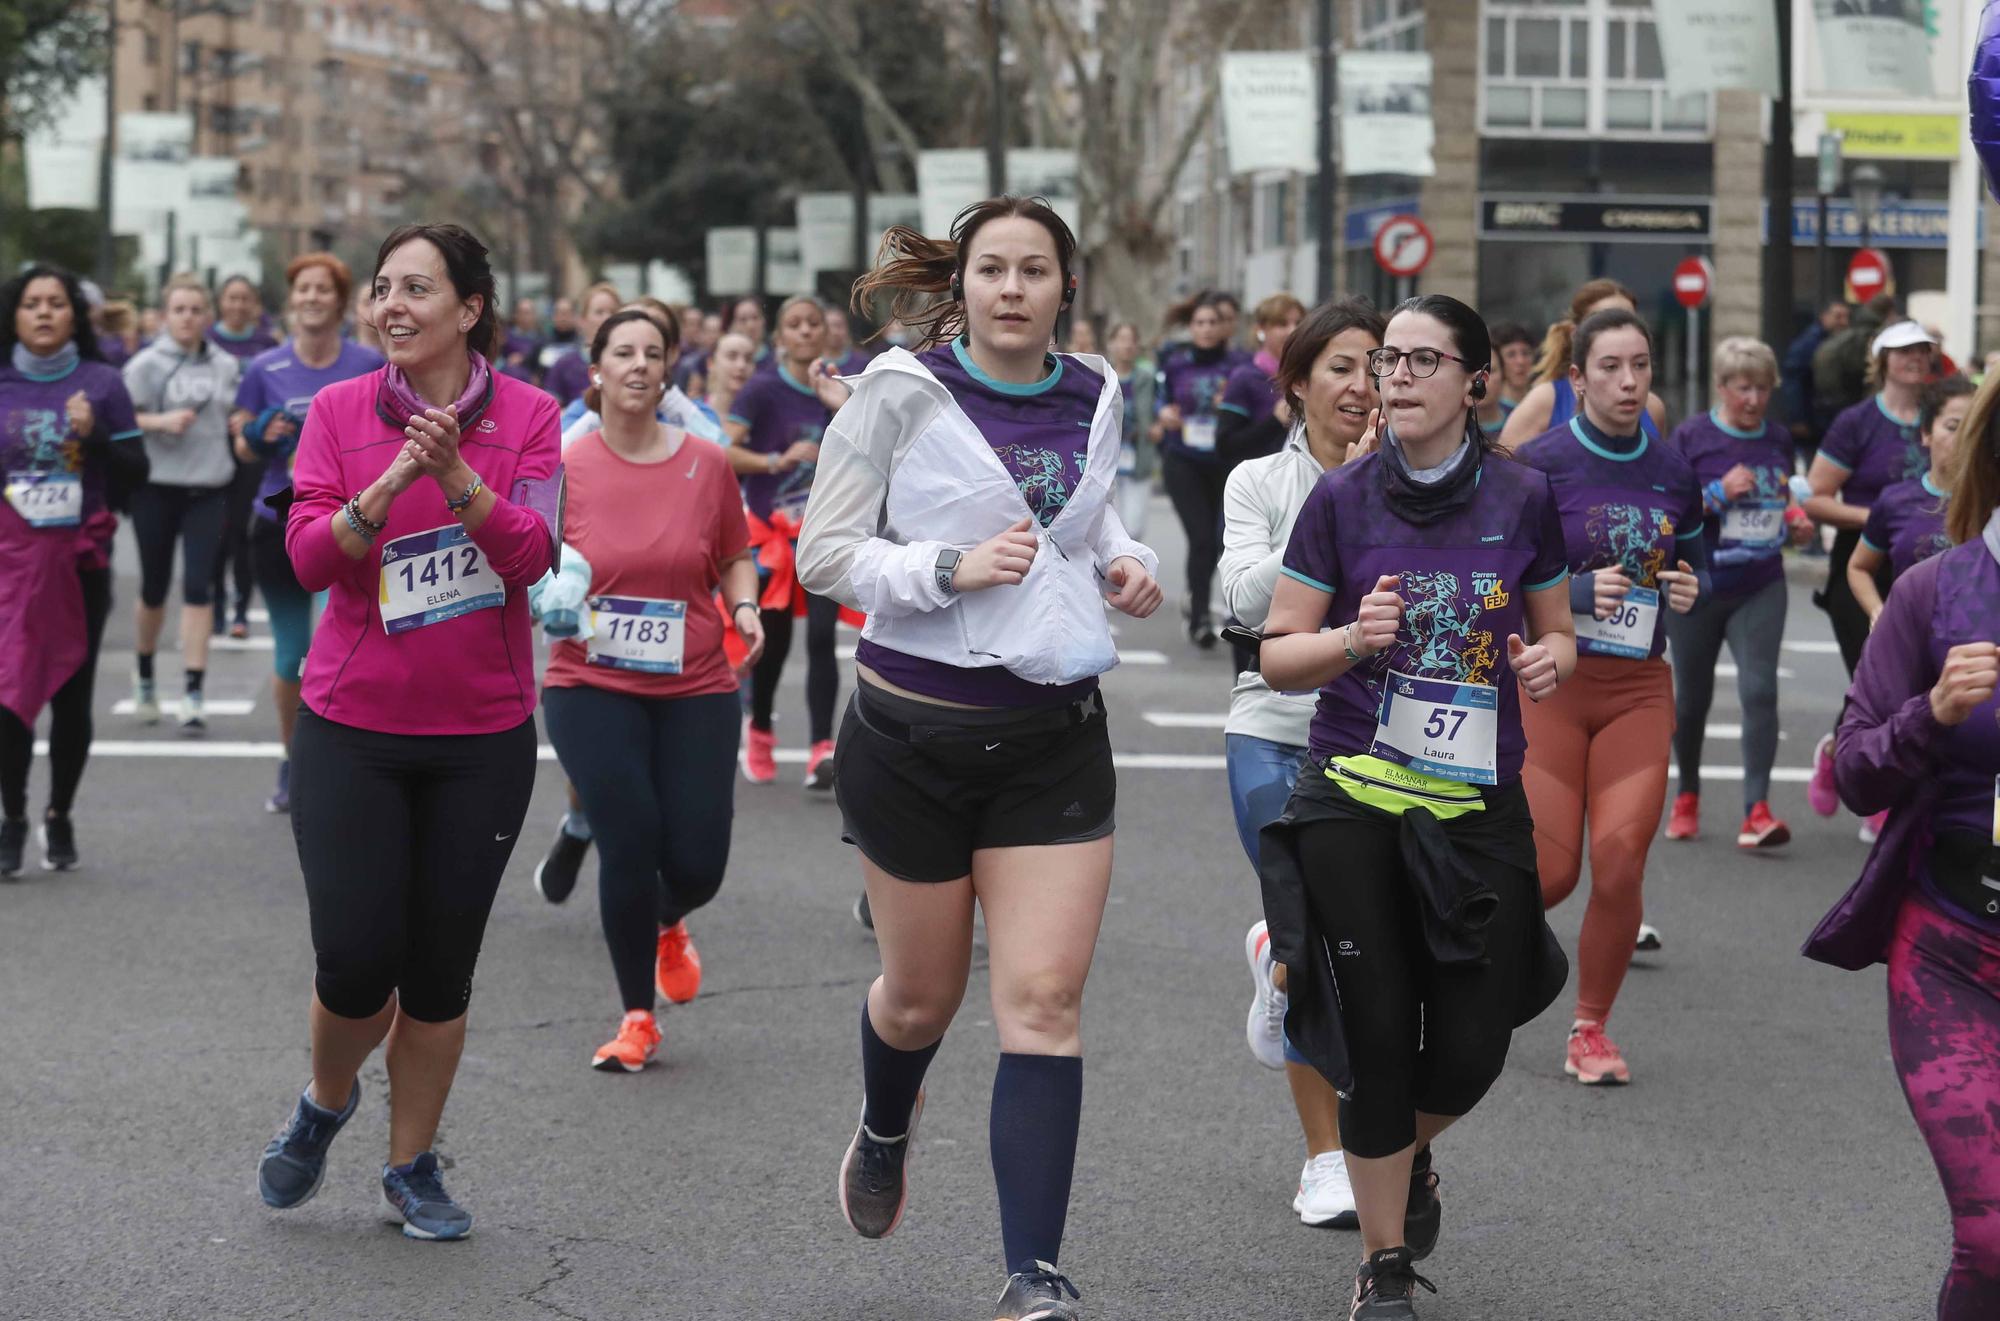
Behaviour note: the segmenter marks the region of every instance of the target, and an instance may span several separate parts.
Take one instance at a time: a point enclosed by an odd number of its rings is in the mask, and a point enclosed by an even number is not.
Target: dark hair
[[[1475,309],[1455,298],[1441,294],[1424,294],[1405,300],[1394,309],[1389,319],[1407,313],[1427,315],[1445,326],[1467,372],[1479,380],[1483,397],[1485,375],[1489,372],[1493,351],[1490,333],[1484,320]],[[1467,408],[1465,427],[1467,439],[1483,451],[1494,451],[1498,439],[1486,433],[1479,423],[1476,408]]]
[[[851,300],[852,311],[866,319],[871,315],[870,301],[878,294],[890,295],[889,312],[881,324],[899,321],[924,343],[939,343],[958,337],[966,328],[963,296],[940,298],[962,288],[969,246],[980,229],[995,220],[1019,216],[1041,225],[1052,237],[1061,281],[1068,287],[1077,244],[1068,226],[1043,197],[1003,195],[968,206],[954,218],[949,239],[931,239],[910,226],[894,225],[883,235],[874,267],[853,282]],[[883,334],[879,329],[870,341]]]
[[[729,301],[723,314],[725,331],[733,330],[736,324],[737,314],[742,305],[747,302],[755,306],[760,315],[766,315],[764,301],[756,295],[743,295]]]
[[[607,317],[600,325],[588,349],[588,361],[595,368],[606,349],[612,332],[623,325],[637,323],[651,326],[661,337],[664,348],[670,353],[675,344],[655,312],[638,306],[627,306]],[[592,382],[586,387],[583,396],[585,406],[593,412],[602,413],[602,394],[593,374]]]
[[[424,240],[441,254],[448,278],[461,301],[479,297],[481,304],[479,314],[467,337],[468,347],[490,360],[501,351],[502,333],[496,307],[497,295],[487,247],[467,229],[454,223],[424,223],[399,226],[382,241],[375,263],[376,275],[394,252],[411,241]]]
[[[240,282],[248,287],[261,304],[263,299],[262,291],[258,284],[245,275],[238,273],[227,277],[215,288],[218,302],[221,294],[234,284]]]
[[[41,279],[55,279],[61,284],[72,309],[72,338],[82,359],[103,360],[79,277],[63,268],[37,262],[0,286],[0,312],[5,314],[0,323],[0,355],[10,355],[17,342],[16,317],[29,285]]]
[[[1168,330],[1190,323],[1195,313],[1203,308],[1220,309],[1225,303],[1235,306],[1235,300],[1225,292],[1209,289],[1200,289],[1168,307],[1163,315],[1162,328]]]
[[[1379,347],[1387,323],[1380,311],[1367,298],[1349,297],[1328,302],[1312,310],[1288,338],[1274,382],[1296,419],[1304,416],[1303,397],[1314,364],[1330,342],[1348,330],[1363,330],[1373,336]]]
[[[1504,322],[1491,326],[1490,331],[1490,340],[1492,347],[1496,352],[1514,344],[1522,344],[1534,348],[1537,342],[1531,331],[1523,324],[1516,322]]]
[[[1588,316],[1575,329],[1572,336],[1570,365],[1580,370],[1585,368],[1594,341],[1601,335],[1620,329],[1637,329],[1644,337],[1649,354],[1654,350],[1654,342],[1650,330],[1643,319],[1633,312],[1618,308],[1608,308]]]
[[[1922,394],[1919,417],[1919,434],[1926,434],[1930,431],[1946,405],[1952,399],[1972,396],[1975,392],[1975,387],[1969,379],[1959,374],[1952,374],[1926,386]]]

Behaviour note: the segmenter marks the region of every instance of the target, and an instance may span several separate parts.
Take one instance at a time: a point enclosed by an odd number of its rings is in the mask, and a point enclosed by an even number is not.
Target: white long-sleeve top
[[[1307,497],[1325,472],[1310,452],[1302,427],[1294,427],[1280,453],[1242,463],[1233,470],[1225,486],[1223,550],[1219,565],[1224,601],[1232,615],[1246,626],[1260,630],[1266,622],[1291,530]],[[1286,745],[1305,747],[1318,696],[1312,692],[1292,694],[1273,691],[1256,670],[1242,671],[1232,690],[1226,734],[1243,734]]]
[[[939,554],[950,547],[967,552],[1032,513],[1015,480],[945,386],[905,349],[891,349],[874,359],[824,433],[797,551],[797,570],[804,587],[866,613],[865,638],[885,648],[966,668],[1000,665],[1031,683],[1068,684],[1105,672],[1118,663],[1105,612],[1105,571],[1115,559],[1130,556],[1156,575],[1155,552],[1130,537],[1109,501],[1118,464],[1123,406],[1115,372],[1096,355],[1075,355],[1078,362],[1105,380],[1090,425],[1085,470],[1067,503],[1047,528],[1034,525],[1041,543],[1023,583],[958,594],[940,590],[935,569]]]

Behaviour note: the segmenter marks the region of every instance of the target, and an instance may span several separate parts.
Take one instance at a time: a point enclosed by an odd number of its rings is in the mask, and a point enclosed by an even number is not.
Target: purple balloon
[[[1982,163],[1989,190],[2000,199],[2000,0],[1987,0],[1981,17],[1968,80],[1971,138]]]

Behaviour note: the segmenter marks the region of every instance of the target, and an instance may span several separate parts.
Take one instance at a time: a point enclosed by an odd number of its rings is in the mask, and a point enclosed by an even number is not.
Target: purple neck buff
[[[431,405],[418,396],[401,368],[391,364],[384,371],[376,402],[377,413],[386,422],[399,429],[405,427],[412,416],[421,416]],[[493,394],[492,374],[487,360],[480,354],[468,350],[470,371],[465,391],[456,402],[458,426],[462,432],[468,430],[490,404]]]

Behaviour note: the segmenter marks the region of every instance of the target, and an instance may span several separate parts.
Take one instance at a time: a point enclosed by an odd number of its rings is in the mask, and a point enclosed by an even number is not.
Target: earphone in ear
[[[1487,386],[1484,372],[1473,376],[1470,388],[1471,398],[1476,401],[1482,401],[1487,393]]]
[[[1061,303],[1061,308],[1066,311],[1073,306],[1078,290],[1078,282],[1075,276],[1071,274],[1067,281]]]
[[[963,302],[962,280],[959,274],[955,273],[950,277],[949,290],[949,296],[952,302]]]

